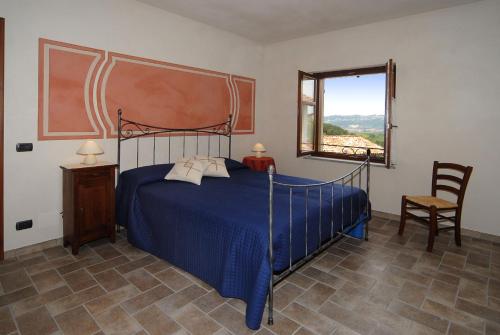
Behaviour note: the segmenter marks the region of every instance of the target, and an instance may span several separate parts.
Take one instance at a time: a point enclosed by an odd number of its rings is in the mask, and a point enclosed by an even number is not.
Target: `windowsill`
[[[307,155],[305,156],[301,157],[305,159],[316,160],[326,161],[344,163],[356,165],[360,165],[363,161],[349,160],[345,160],[337,158],[325,157],[318,156]],[[381,167],[386,168],[386,167],[385,163],[371,162],[370,161],[370,166]],[[394,165],[391,165],[391,169],[395,168]]]

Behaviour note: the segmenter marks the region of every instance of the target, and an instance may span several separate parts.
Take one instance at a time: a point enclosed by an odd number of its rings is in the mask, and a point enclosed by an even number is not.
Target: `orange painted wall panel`
[[[97,70],[104,60],[104,51],[58,42],[41,39],[39,47],[39,114],[38,123],[39,129],[38,136],[39,140],[75,138],[103,138],[103,132],[98,123],[94,106],[94,98],[92,92]]]
[[[121,108],[125,119],[161,127],[178,128],[194,128],[223,122],[233,113],[233,129],[235,134],[254,133],[255,94],[255,79],[248,78],[217,72],[88,48],[59,42],[40,39],[39,54],[39,140],[116,137],[117,119],[117,110]]]

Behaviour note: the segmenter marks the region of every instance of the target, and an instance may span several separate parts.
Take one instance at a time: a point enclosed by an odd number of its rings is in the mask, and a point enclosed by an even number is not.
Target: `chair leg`
[[[436,235],[437,227],[437,209],[435,206],[431,206],[430,209],[429,231],[428,241],[427,252],[432,252],[434,243],[434,239]]]
[[[399,235],[403,235],[404,230],[406,222],[406,204],[407,206],[406,196],[404,195],[402,196],[401,205],[400,224],[399,230],[398,233]]]
[[[456,215],[455,222],[455,230],[454,228],[455,234],[455,241],[456,245],[460,247],[461,245],[461,213],[458,212],[454,215]]]

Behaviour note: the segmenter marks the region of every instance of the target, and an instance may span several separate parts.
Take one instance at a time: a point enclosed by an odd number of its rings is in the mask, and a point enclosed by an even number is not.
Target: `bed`
[[[267,299],[269,308],[268,323],[273,324],[273,291],[276,284],[325,249],[352,229],[363,227],[362,236],[367,237],[367,223],[370,217],[369,194],[369,156],[349,174],[334,181],[324,182],[277,174],[271,168],[268,173],[251,171],[240,163],[229,158],[224,161],[231,178],[218,178],[204,177],[202,184],[197,185],[176,181],[167,181],[163,178],[172,168],[174,164],[157,164],[139,167],[122,172],[119,176],[117,191],[117,223],[127,229],[127,236],[131,244],[169,262],[201,279],[216,289],[222,296],[242,299],[247,303],[246,324],[251,329],[259,329]],[[139,138],[143,133],[150,137],[156,131],[174,131],[170,129],[147,126],[147,132],[120,132],[126,139]],[[230,135],[230,120],[216,127],[220,145],[220,136]],[[131,123],[137,128],[134,122],[122,119],[119,111],[119,127]],[[206,127],[181,131],[184,137],[187,132],[206,131]],[[363,170],[367,183],[362,182]]]

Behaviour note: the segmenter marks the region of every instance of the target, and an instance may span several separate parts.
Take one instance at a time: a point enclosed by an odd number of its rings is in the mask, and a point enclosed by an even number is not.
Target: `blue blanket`
[[[200,186],[183,182],[163,180],[173,165],[169,164],[144,167],[123,172],[119,178],[117,193],[117,219],[119,224],[126,227],[129,241],[135,246],[168,261],[200,278],[216,289],[222,296],[242,299],[247,303],[246,324],[250,329],[259,329],[266,300],[271,273],[268,258],[268,229],[269,189],[267,173],[253,172],[234,161],[227,160],[227,165],[231,178],[216,178],[204,177]],[[335,185],[333,192],[333,226],[331,218],[332,186],[322,187],[320,204],[320,189],[309,190],[307,198],[307,212],[305,190],[297,190],[292,193],[292,231],[291,252],[293,262],[307,254],[317,248],[320,238],[324,241],[344,228],[366,219],[366,193],[349,185]],[[290,262],[290,209],[290,194],[288,189],[276,186],[274,200],[273,231],[274,269],[276,273],[286,269]],[[306,179],[275,174],[275,180],[286,183],[305,184],[316,181]],[[321,210],[321,225],[318,223]]]

